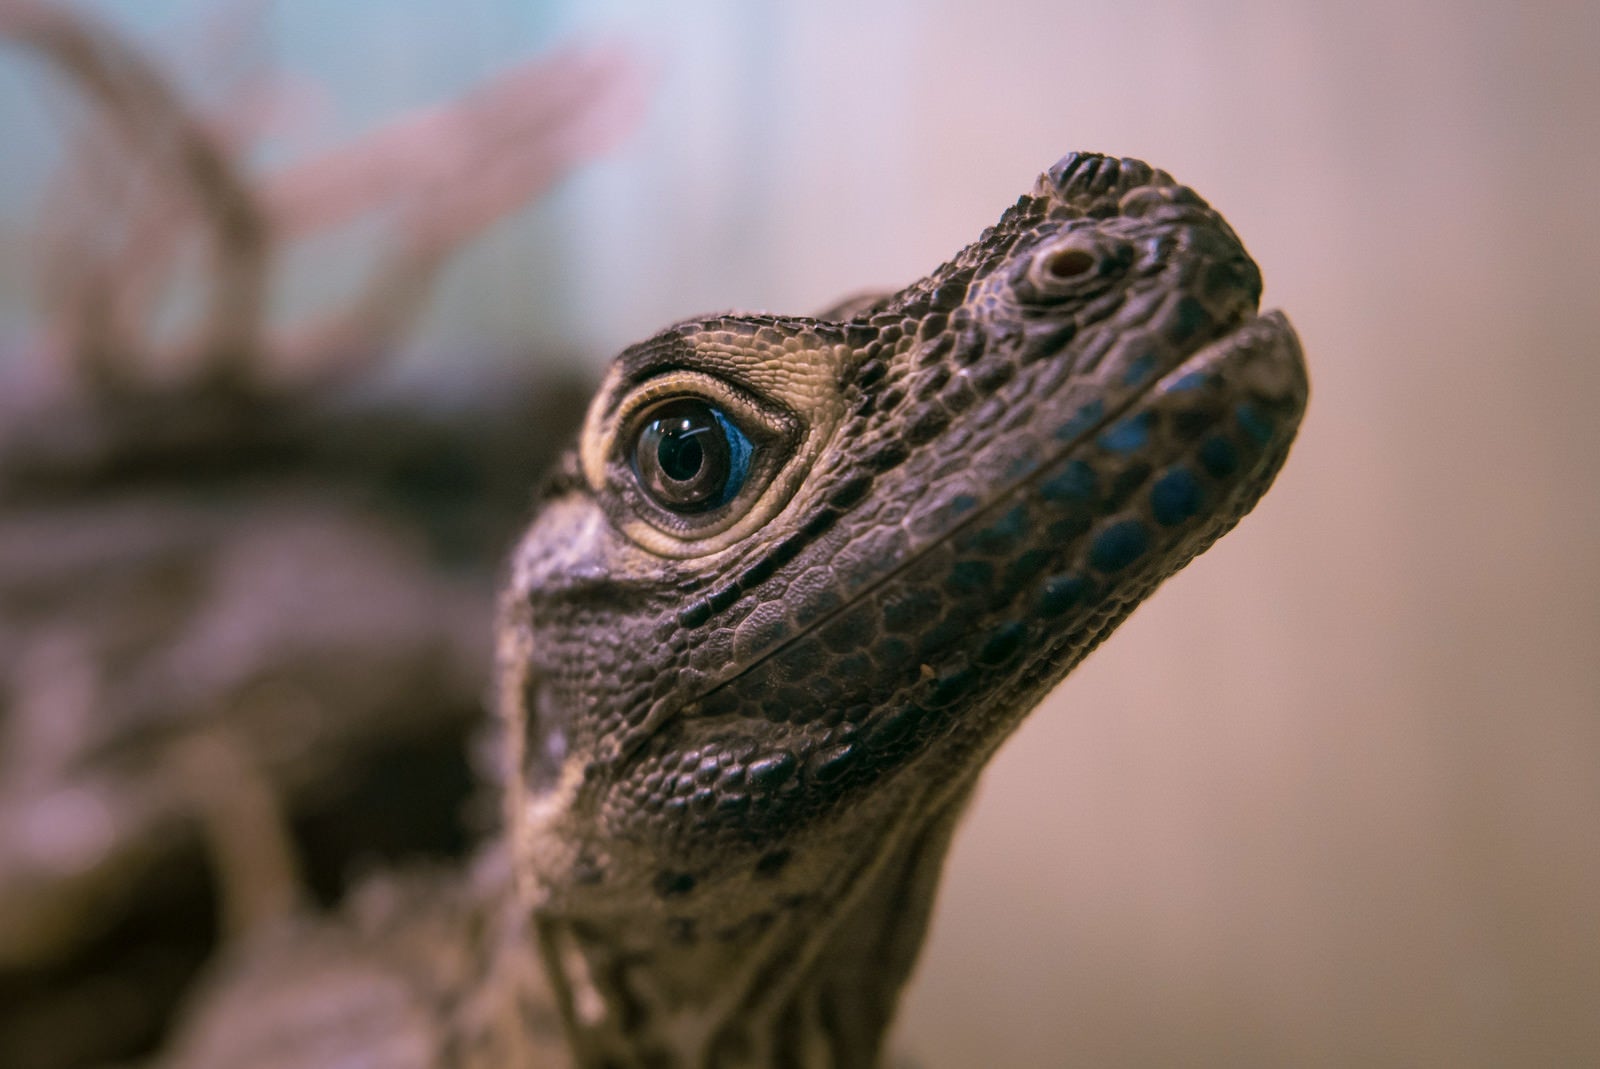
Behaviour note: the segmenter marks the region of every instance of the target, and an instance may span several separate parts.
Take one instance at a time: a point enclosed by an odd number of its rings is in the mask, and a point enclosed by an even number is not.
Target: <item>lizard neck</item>
[[[967,784],[931,805],[911,806],[877,850],[855,850],[853,868],[825,873],[805,891],[791,883],[773,895],[750,896],[750,908],[713,917],[677,917],[665,910],[605,918],[536,911],[533,925],[578,1064],[585,1069],[653,1069],[789,1067],[796,1069],[869,1069],[878,1064],[882,1041],[925,934],[944,857],[971,786]]]

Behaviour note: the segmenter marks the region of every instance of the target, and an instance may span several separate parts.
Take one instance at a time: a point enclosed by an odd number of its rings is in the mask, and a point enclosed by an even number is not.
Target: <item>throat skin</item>
[[[855,848],[845,869],[796,873],[777,877],[764,903],[716,916],[683,916],[665,908],[605,915],[534,909],[532,928],[546,972],[552,983],[576,1064],[583,1069],[869,1069],[880,1064],[883,1040],[926,934],[945,857],[976,778],[905,800],[898,818],[874,849]]]

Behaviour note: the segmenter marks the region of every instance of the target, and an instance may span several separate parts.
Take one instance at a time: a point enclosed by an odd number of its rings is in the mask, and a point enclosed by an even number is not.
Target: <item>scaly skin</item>
[[[1256,315],[1261,277],[1228,226],[1191,191],[1139,162],[1079,154],[1064,159],[975,243],[923,281],[834,319],[729,315],[681,323],[618,357],[513,561],[501,619],[502,707],[508,738],[509,889],[490,880],[475,901],[501,925],[488,980],[518,997],[478,997],[471,1027],[442,1022],[431,1064],[470,1065],[470,1049],[514,1050],[510,1036],[538,1024],[537,981],[504,979],[538,952],[576,1064],[587,1067],[870,1067],[920,944],[952,826],[987,758],[1046,693],[1162,581],[1227,531],[1260,498],[1283,461],[1307,398],[1298,341],[1281,314]]]

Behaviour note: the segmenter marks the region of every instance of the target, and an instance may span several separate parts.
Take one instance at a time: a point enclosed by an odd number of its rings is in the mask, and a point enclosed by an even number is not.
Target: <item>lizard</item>
[[[1077,152],[1062,159],[970,246],[910,287],[814,317],[727,313],[681,322],[618,355],[590,405],[576,443],[557,464],[506,570],[498,625],[504,828],[465,879],[439,875],[376,882],[335,921],[303,921],[243,944],[221,964],[163,1064],[175,1067],[278,1065],[680,1067],[867,1068],[878,1064],[899,993],[914,967],[951,836],[985,763],[1028,712],[1159,584],[1228,531],[1263,495],[1285,459],[1308,399],[1300,342],[1282,312],[1260,312],[1261,274],[1230,227],[1197,193],[1141,161]]]

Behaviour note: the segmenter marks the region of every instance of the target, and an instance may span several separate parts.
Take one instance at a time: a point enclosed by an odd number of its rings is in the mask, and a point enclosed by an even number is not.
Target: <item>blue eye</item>
[[[662,403],[646,413],[632,451],[632,466],[640,486],[656,503],[673,512],[689,514],[707,511],[728,503],[738,494],[748,478],[752,449],[749,439],[723,411],[698,398],[683,398]]]

